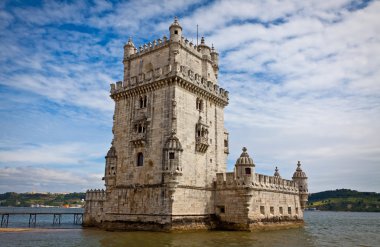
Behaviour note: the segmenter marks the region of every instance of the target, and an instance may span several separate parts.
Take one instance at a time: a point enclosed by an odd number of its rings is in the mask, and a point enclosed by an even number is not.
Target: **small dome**
[[[277,177],[281,178],[278,167],[276,165],[274,176]]]
[[[306,174],[304,173],[306,172],[303,172],[300,166],[301,166],[300,160],[299,162],[298,160],[297,167],[297,168],[293,175],[293,179],[296,178],[307,178]]]
[[[135,47],[132,41],[132,40],[131,36],[128,40],[128,42],[124,45],[126,46]]]
[[[237,159],[236,164],[237,165],[248,165],[255,166],[253,162],[253,159],[249,157],[249,154],[247,152],[247,148],[243,147],[243,151],[239,158]]]
[[[182,146],[178,138],[176,137],[174,131],[171,136],[171,138],[170,136],[166,142],[164,149],[166,150],[170,150],[183,151]]]
[[[116,150],[114,146],[111,146],[111,147],[107,153],[106,159],[107,158],[116,157]]]
[[[177,27],[181,29],[182,31],[182,28],[179,23],[178,20],[178,19],[176,16],[174,19],[174,22],[170,25],[169,30],[173,27]]]

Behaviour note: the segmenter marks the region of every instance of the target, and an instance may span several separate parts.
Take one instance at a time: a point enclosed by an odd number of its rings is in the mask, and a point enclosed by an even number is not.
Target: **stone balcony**
[[[203,137],[199,136],[201,137],[196,137],[196,151],[204,153],[206,152],[209,146],[208,138],[207,137]]]
[[[146,143],[146,133],[133,133],[133,134],[131,138],[131,143],[136,147],[144,147]]]

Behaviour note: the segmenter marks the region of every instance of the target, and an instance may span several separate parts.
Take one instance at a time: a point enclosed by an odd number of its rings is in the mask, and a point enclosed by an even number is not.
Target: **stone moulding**
[[[209,91],[196,85],[195,84],[184,79],[177,75],[148,83],[143,84],[138,87],[134,87],[126,89],[115,90],[111,92],[111,98],[117,101],[123,98],[125,98],[143,94],[174,84],[179,86],[197,95],[205,98],[212,101],[216,104],[220,105],[224,107],[224,106],[228,105],[228,97],[226,93],[224,93],[225,96],[216,95],[214,91]]]

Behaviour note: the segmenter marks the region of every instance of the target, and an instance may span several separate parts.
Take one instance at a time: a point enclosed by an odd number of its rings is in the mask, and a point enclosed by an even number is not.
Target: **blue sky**
[[[380,1],[305,1],[301,0],[285,1],[50,1],[6,1],[0,1],[0,192],[13,191],[19,192],[36,191],[64,192],[83,191],[89,188],[101,188],[103,184],[104,158],[112,139],[111,131],[113,103],[109,96],[109,84],[122,79],[123,45],[131,35],[136,46],[168,34],[168,28],[174,16],[178,16],[186,37],[196,41],[196,24],[209,45],[213,43],[220,54],[220,85],[230,91],[230,102],[225,111],[225,123],[230,135],[229,170],[240,154],[242,146],[246,146],[260,173],[272,174],[277,165],[283,177],[290,178],[299,159],[302,163],[304,171],[308,174],[310,191],[315,192],[329,189],[344,188],[380,192],[380,17]]]

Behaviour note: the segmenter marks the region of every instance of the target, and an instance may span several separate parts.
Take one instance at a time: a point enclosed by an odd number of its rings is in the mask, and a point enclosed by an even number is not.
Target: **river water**
[[[380,246],[380,213],[331,212],[311,211],[313,212],[305,212],[305,227],[298,229],[258,232],[207,231],[195,232],[173,233],[151,232],[110,232],[94,229],[84,229],[72,224],[72,219],[67,217],[67,223],[63,222],[66,229],[51,229],[52,224],[50,219],[45,219],[45,223],[41,222],[36,229],[31,231],[19,232],[0,232],[0,246],[4,247],[9,246],[156,246],[178,247],[203,246],[223,247],[232,246],[290,246],[295,247],[302,246]],[[26,221],[23,227],[27,227],[28,221]],[[18,228],[22,222],[17,223]]]

